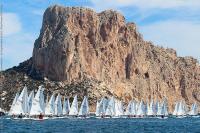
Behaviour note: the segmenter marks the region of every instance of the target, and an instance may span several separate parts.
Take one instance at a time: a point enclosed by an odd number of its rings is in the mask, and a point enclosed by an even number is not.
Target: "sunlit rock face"
[[[52,80],[72,81],[73,80],[80,79],[84,76],[91,76],[99,80],[111,82],[114,82],[119,79],[130,79],[131,67],[133,59],[132,54],[134,51],[133,47],[140,47],[139,44],[142,40],[141,36],[137,33],[135,24],[131,23],[126,23],[124,17],[120,14],[114,11],[109,10],[100,13],[96,13],[90,9],[82,8],[74,8],[66,7],[54,6],[47,9],[44,14],[42,29],[39,38],[35,42],[33,53],[33,68],[39,71],[46,77]]]

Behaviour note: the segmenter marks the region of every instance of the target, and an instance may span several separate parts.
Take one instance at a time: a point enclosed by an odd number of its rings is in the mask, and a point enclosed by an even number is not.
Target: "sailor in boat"
[[[19,117],[20,119],[24,117],[23,116],[22,113],[18,115],[18,119]]]
[[[105,118],[105,115],[102,113],[100,114],[101,118]]]
[[[12,114],[11,117],[14,118],[16,117],[15,114]]]
[[[4,112],[0,112],[0,116],[5,116],[5,113]]]
[[[40,115],[38,117],[39,119],[43,119],[44,116],[43,116],[41,112]]]

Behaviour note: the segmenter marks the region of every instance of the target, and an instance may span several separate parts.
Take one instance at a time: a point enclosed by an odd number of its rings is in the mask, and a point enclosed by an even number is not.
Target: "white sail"
[[[49,101],[46,105],[45,110],[45,115],[55,115],[55,97],[53,93]]]
[[[163,105],[164,115],[167,116],[169,115],[168,110],[167,102],[168,101],[164,100]]]
[[[179,104],[179,106],[178,110],[177,115],[180,116],[186,115],[186,107],[184,102],[183,104],[182,100]]]
[[[192,103],[191,109],[188,113],[188,115],[198,115],[198,106],[195,102],[193,105]]]
[[[136,101],[133,101],[131,107],[132,105],[131,110],[131,115],[136,115],[137,113],[137,109],[139,105],[139,103],[138,105]]]
[[[138,107],[136,115],[139,116],[144,116],[145,114],[145,106],[143,102],[144,101],[141,101]]]
[[[96,109],[95,114],[96,116],[100,116],[100,103],[97,99]]]
[[[77,115],[81,116],[85,116],[89,115],[89,108],[88,101],[86,96],[85,95],[81,105],[79,112],[79,114]]]
[[[55,115],[60,116],[62,115],[62,106],[61,97],[59,93],[56,98],[55,105]]]
[[[153,114],[157,115],[158,110],[159,102],[156,100],[153,107]]]
[[[179,102],[176,102],[175,105],[174,112],[173,110],[173,115],[177,115],[178,110],[179,106]]]
[[[125,114],[126,115],[132,115],[132,102],[134,101],[130,101],[126,109]]]
[[[101,115],[105,115],[107,106],[108,106],[108,102],[106,98],[103,97],[100,102],[100,110],[99,110]]]
[[[13,108],[13,112],[11,112],[15,115],[19,115],[20,114],[24,115],[28,114],[28,98],[27,91],[27,87],[25,86],[22,91],[18,98],[17,99],[17,100]]]
[[[157,116],[161,116],[164,115],[164,107],[163,103],[158,103],[157,105],[158,107]]]
[[[147,114],[148,116],[152,116],[155,115],[154,110],[154,103],[152,99],[150,103],[151,104],[147,104]]]
[[[31,91],[31,92],[28,97],[28,112],[29,114],[32,106],[32,104],[34,97],[34,91]]]
[[[44,90],[41,85],[40,87],[39,85],[38,90],[33,100],[32,105],[30,112],[31,117],[33,115],[37,115],[44,114],[44,96],[43,92]]]
[[[15,112],[14,111],[13,109],[19,96],[19,93],[16,93],[15,97],[12,103],[9,113],[9,115],[11,115]]]
[[[64,97],[63,104],[63,115],[68,115],[70,110],[70,107],[69,98],[67,98],[67,101]]]
[[[124,113],[123,109],[123,105],[122,101],[116,100],[115,101],[115,116],[117,116],[118,117],[123,115]]]
[[[42,106],[43,113],[45,113],[45,106],[46,106],[44,97],[44,93],[42,92],[44,92],[44,88],[42,88],[42,91],[40,99],[41,103],[41,108]],[[42,86],[41,85],[41,87],[42,87]]]
[[[74,116],[72,115],[78,115],[78,104],[77,95],[75,95],[74,99],[70,108],[69,116],[70,115]]]
[[[106,108],[107,110],[109,100],[105,98],[103,98],[103,113],[105,116]]]
[[[63,110],[62,111],[63,115],[67,115],[66,106],[66,100],[64,96],[63,103],[63,109],[62,107]]]
[[[95,115],[96,113],[96,116],[106,115],[105,114],[107,106],[107,99],[106,99],[103,97],[99,103],[97,100],[96,110]]]
[[[105,115],[110,116],[115,116],[115,101],[113,96],[109,101],[106,111]]]
[[[69,98],[67,98],[66,107],[66,111],[68,115],[70,110],[70,105]]]

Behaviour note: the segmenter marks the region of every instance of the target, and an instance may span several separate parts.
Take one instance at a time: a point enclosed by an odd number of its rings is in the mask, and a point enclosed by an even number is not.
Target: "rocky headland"
[[[8,110],[14,97],[16,92],[21,91],[25,83],[29,90],[36,90],[39,84],[43,84],[46,88],[45,93],[47,97],[54,91],[60,92],[63,95],[71,97],[77,93],[80,100],[83,98],[83,95],[88,95],[91,108],[93,112],[96,105],[96,100],[104,96],[109,97],[112,95],[126,103],[131,99],[148,101],[152,99],[157,100],[167,99],[170,111],[172,111],[175,101],[184,100],[189,106],[194,102],[200,103],[200,66],[197,60],[191,57],[178,57],[175,50],[156,46],[151,42],[144,41],[141,34],[137,31],[137,27],[135,23],[127,23],[123,15],[113,10],[108,10],[98,13],[88,8],[72,7],[65,7],[56,5],[47,8],[44,14],[42,26],[39,37],[35,40],[32,57],[16,66],[2,72],[1,80],[3,83],[3,89],[0,94],[3,108]]]

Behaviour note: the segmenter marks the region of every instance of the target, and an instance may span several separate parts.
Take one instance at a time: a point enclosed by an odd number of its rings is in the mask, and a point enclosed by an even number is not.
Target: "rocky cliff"
[[[90,105],[94,108],[96,100],[103,96],[109,96],[113,95],[117,98],[122,99],[126,104],[130,99],[141,100],[145,100],[156,99],[160,100],[166,98],[168,102],[170,110],[171,110],[175,101],[179,100],[183,100],[189,105],[195,102],[200,103],[200,67],[196,59],[189,57],[177,57],[175,50],[162,48],[154,45],[150,42],[144,41],[141,34],[137,30],[135,23],[126,23],[124,16],[114,10],[109,10],[97,13],[92,10],[87,8],[69,7],[56,6],[48,7],[44,13],[43,22],[39,37],[35,42],[32,57],[28,60],[17,67],[4,71],[2,79],[4,82],[3,92],[0,94],[4,96],[3,106],[6,106],[11,96],[14,97],[14,93],[18,91],[25,83],[31,89],[35,89],[38,84],[44,84],[47,89],[44,94],[48,94],[55,90],[59,91],[63,95],[71,96],[76,93],[82,96],[87,94],[90,99]]]

